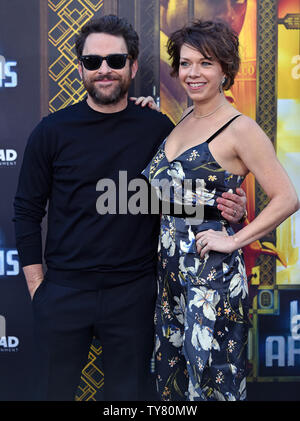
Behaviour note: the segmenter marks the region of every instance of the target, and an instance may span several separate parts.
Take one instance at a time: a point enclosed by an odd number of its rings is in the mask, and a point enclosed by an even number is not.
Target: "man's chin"
[[[91,98],[92,96],[93,101],[99,105],[114,105],[121,101],[121,100],[126,96],[127,92],[120,91],[122,92],[117,92],[113,94],[103,95],[105,94],[100,94],[96,92],[90,93]]]
[[[97,97],[92,97],[93,100],[96,104],[101,105],[114,105],[118,103],[119,101],[123,99],[125,95],[121,96],[115,97],[106,97],[100,96],[102,97],[95,96]]]

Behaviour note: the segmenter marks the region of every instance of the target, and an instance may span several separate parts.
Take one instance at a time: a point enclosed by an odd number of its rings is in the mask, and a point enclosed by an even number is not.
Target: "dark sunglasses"
[[[99,55],[83,55],[79,57],[79,59],[87,70],[96,70],[100,68],[104,59],[107,63],[110,68],[115,69],[121,69],[125,66],[127,58],[131,57],[127,54],[111,54],[104,57]]]

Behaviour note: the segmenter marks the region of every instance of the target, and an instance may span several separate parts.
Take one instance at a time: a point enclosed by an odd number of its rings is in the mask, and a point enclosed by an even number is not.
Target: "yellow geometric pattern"
[[[49,77],[52,83],[50,91],[49,108],[49,112],[54,112],[67,106],[75,103],[83,99],[86,93],[78,74],[74,40],[74,35],[78,33],[81,27],[88,21],[100,10],[103,5],[103,0],[48,0],[48,7],[49,21],[56,21],[48,29],[48,36],[50,56],[55,56],[55,59],[49,65]],[[99,366],[99,362],[102,352],[102,347],[94,341],[91,346],[88,358],[88,362],[82,372],[81,381],[77,391],[76,400],[86,401],[89,400],[97,400],[95,396],[103,386],[104,382],[104,374]]]
[[[54,47],[57,52],[57,57],[49,67],[49,78],[58,85],[58,92],[49,100],[49,111],[53,112],[84,99],[85,91],[78,74],[77,67],[77,59],[74,46],[74,35],[78,33],[81,27],[94,16],[94,15],[103,5],[103,0],[48,0],[48,7],[55,15],[57,21],[53,27],[49,28],[48,37],[49,43]]]
[[[97,366],[97,359],[99,359],[102,353],[102,346],[96,347],[94,343],[90,349],[88,359],[88,363],[85,367],[82,372],[81,381],[79,386],[77,392],[75,399],[77,401],[97,401],[96,396],[98,391],[104,384],[104,374],[102,370]]]

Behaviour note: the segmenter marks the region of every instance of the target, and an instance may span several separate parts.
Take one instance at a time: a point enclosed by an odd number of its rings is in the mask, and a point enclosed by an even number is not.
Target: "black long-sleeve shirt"
[[[17,191],[14,203],[15,213],[14,217],[17,247],[20,261],[22,266],[42,263],[41,223],[48,202],[48,224],[45,251],[45,260],[49,271],[60,272],[59,277],[75,285],[74,279],[78,278],[78,286],[86,287],[89,282],[93,285],[95,278],[99,279],[99,275],[111,282],[119,276],[125,278],[134,274],[153,269],[157,245],[158,215],[128,214],[119,214],[117,200],[117,214],[100,215],[97,211],[96,205],[98,197],[104,193],[95,189],[99,180],[108,179],[114,180],[116,187],[116,199],[120,198],[118,190],[120,171],[125,171],[128,181],[140,177],[141,172],[151,159],[158,146],[174,127],[171,121],[164,115],[148,108],[144,109],[130,102],[125,110],[111,114],[99,113],[88,106],[85,100],[43,118],[31,134],[25,150]]]

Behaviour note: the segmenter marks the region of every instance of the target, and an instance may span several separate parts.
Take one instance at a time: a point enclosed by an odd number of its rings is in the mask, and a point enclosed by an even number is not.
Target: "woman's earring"
[[[223,76],[221,83],[219,87],[220,94],[221,93],[223,92],[223,87],[226,82],[226,78],[227,77]]]

